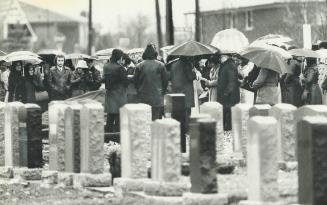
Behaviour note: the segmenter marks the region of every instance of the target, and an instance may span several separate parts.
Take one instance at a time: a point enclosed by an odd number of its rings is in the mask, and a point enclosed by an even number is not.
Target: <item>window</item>
[[[237,23],[237,17],[235,13],[230,13],[230,28],[235,28]]]
[[[246,20],[245,25],[245,29],[248,30],[252,30],[253,28],[253,12],[251,9],[250,11],[246,11],[245,18],[245,22]]]

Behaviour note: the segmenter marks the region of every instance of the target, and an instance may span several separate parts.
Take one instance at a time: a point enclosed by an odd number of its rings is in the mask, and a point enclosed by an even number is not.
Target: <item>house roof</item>
[[[201,12],[214,11],[216,11],[228,9],[239,9],[244,8],[257,7],[276,4],[288,3],[311,2],[325,2],[325,0],[227,0],[229,1],[223,0],[201,0],[200,7]],[[190,11],[190,13],[194,13],[194,11]]]
[[[23,11],[24,11],[27,18],[30,23],[37,23],[56,22],[62,22],[69,23],[74,22],[78,23],[82,22],[86,22],[87,21],[81,18],[76,18],[64,15],[54,11],[47,9],[41,8],[37,6],[20,1],[21,2],[19,2]]]

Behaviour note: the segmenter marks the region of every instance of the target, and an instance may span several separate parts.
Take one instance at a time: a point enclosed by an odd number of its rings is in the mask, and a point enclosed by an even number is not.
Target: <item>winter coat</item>
[[[22,72],[12,71],[11,71],[9,75],[8,82],[8,90],[9,94],[8,98],[8,102],[18,101],[22,102],[25,90],[24,86],[24,78],[21,73]]]
[[[231,107],[240,102],[240,92],[238,78],[238,71],[236,66],[232,59],[228,59],[223,63],[221,65],[218,73],[217,94],[217,101],[223,105],[225,107]]]
[[[91,77],[92,80],[89,84],[89,90],[92,91],[98,90],[101,86],[102,82],[102,79],[100,71],[98,70],[97,70],[94,66],[90,68]]]
[[[263,68],[262,67],[257,78],[253,83],[253,88],[258,90],[257,91],[256,98],[255,102],[259,104],[268,104],[273,105],[278,103],[279,95],[280,92],[278,87],[279,77],[279,73],[276,72],[269,69]]]
[[[88,68],[87,70],[83,70],[77,69],[73,72],[71,85],[72,93],[72,97],[81,95],[89,91],[91,91],[90,90],[89,86],[91,85],[93,81],[91,72],[89,72]]]
[[[196,74],[192,70],[193,68],[191,63],[189,62],[184,62],[180,60],[177,60],[170,64],[169,67],[170,73],[171,89],[173,93],[181,93],[185,94],[185,105],[188,109],[192,107],[194,107],[194,93],[193,82],[196,78]]]
[[[105,111],[109,114],[119,114],[119,110],[121,107],[127,103],[127,94],[126,89],[128,81],[127,78],[127,73],[124,67],[116,63],[110,62],[106,64],[105,65],[103,69],[104,78],[106,91],[105,106]]]
[[[38,76],[33,76],[31,77],[25,77],[24,81],[25,87],[24,85],[25,89],[23,100],[24,103],[36,103],[36,98],[35,93],[44,89],[43,83],[40,77]]]
[[[71,87],[72,71],[67,67],[63,67],[62,71],[61,71],[56,67],[51,67],[50,70],[48,77],[48,84],[49,82],[51,96],[50,97],[51,100],[64,100],[71,97]]]
[[[313,67],[309,67],[303,72],[304,77],[303,81],[304,85],[304,91],[302,97],[303,102],[304,100],[304,104],[312,105],[317,104],[322,104],[322,95],[321,90],[318,84],[318,80],[319,74],[318,68],[315,66],[311,66]]]
[[[134,76],[134,80],[135,86],[137,90],[138,100],[139,102],[147,104],[153,107],[162,107],[164,102],[163,97],[166,91],[167,85],[167,72],[165,66],[162,62],[155,60],[145,60],[138,64],[136,68]]]

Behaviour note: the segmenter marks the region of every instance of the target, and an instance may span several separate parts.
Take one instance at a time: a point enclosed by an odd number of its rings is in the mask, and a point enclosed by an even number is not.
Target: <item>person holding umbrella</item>
[[[72,97],[78,96],[83,94],[89,91],[89,86],[92,82],[92,77],[87,64],[84,60],[79,60],[77,63],[75,71],[73,73],[71,82],[72,86]]]
[[[231,130],[231,107],[240,102],[240,92],[238,78],[238,72],[237,67],[231,57],[230,53],[225,53],[223,51],[220,57],[221,65],[218,73],[217,94],[217,101],[223,105],[223,118],[224,130],[227,131]]]

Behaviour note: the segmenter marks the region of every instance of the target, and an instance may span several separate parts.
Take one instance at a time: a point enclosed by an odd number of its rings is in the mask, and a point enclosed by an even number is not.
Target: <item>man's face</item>
[[[64,63],[64,58],[57,58],[57,66],[59,67],[63,67]]]

